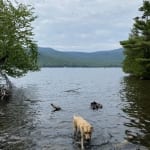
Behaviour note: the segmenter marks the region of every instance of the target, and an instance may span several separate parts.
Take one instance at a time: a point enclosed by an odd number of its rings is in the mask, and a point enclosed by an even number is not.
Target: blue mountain
[[[121,67],[123,59],[124,59],[123,50],[122,48],[108,51],[87,52],[64,52],[60,51],[50,48],[39,47],[38,49],[39,53],[38,61],[40,66],[43,67]]]

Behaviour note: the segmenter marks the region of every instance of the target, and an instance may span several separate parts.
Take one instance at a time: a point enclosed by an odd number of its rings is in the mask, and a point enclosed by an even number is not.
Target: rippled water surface
[[[150,81],[139,80],[129,77],[125,74],[124,74],[120,68],[43,68],[40,72],[29,73],[23,77],[18,79],[10,78],[14,86],[12,98],[6,102],[0,102],[0,149],[5,150],[80,150],[80,145],[73,140],[72,118],[75,113],[82,116],[86,119],[93,125],[94,129],[92,137],[91,146],[85,149],[92,150],[146,150],[150,149]],[[90,110],[90,103],[95,100],[103,105],[103,109],[96,111]],[[52,111],[51,103],[60,106],[63,110],[55,112]]]

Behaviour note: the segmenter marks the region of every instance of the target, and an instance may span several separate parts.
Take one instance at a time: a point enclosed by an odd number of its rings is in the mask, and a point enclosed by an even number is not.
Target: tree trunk
[[[11,89],[12,87],[11,83],[6,74],[5,74],[0,71],[0,100],[5,100],[9,98],[11,94]]]

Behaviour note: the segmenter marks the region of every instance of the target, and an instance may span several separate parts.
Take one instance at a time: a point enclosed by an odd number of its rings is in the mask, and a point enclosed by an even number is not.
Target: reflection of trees
[[[127,113],[129,117],[129,121],[125,123],[125,126],[129,128],[125,133],[130,141],[137,143],[139,143],[145,146],[150,147],[150,81],[146,80],[139,80],[135,78],[131,77],[124,77],[124,78],[121,84],[122,85],[121,98],[122,96],[123,105],[124,103],[122,110],[126,113]]]
[[[13,89],[12,96],[9,101],[0,101],[0,149],[23,149],[27,147],[28,147],[29,144],[27,143],[31,143],[33,142],[31,137],[30,136],[31,129],[35,128],[34,127],[34,123],[33,116],[36,114],[32,114],[30,111],[30,107],[29,105],[30,99],[27,99],[25,95],[25,90],[23,89],[18,89],[14,87]]]

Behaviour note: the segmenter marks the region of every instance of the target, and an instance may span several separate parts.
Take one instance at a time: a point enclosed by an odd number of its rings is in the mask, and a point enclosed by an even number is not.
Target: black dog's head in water
[[[91,109],[95,110],[102,109],[103,108],[102,104],[98,103],[94,101],[92,102],[91,103]]]

